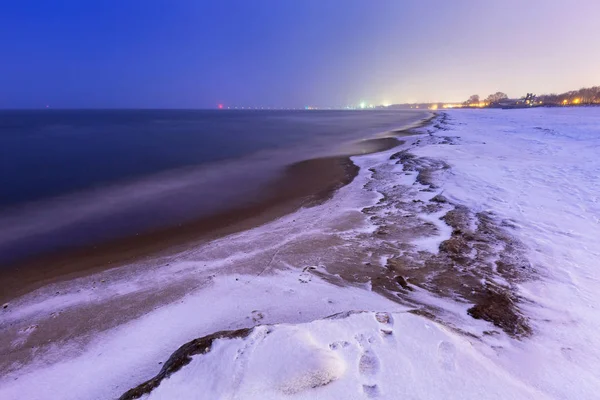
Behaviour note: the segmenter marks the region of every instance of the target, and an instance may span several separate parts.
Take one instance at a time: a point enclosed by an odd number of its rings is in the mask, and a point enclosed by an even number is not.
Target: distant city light
[[[360,108],[362,109],[366,108],[366,104],[364,101],[360,103]]]
[[[218,104],[218,109],[223,109],[223,104]]]

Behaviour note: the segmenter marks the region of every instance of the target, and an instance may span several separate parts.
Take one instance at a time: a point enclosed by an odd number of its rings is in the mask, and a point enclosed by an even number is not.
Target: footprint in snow
[[[372,350],[371,345],[375,342],[375,338],[361,334],[355,337],[362,351],[358,364],[358,371],[360,376],[363,380],[362,389],[363,393],[369,398],[373,398],[379,396],[380,392],[377,377],[381,368],[381,363],[376,353]],[[391,320],[389,315],[385,316],[383,314],[378,318],[376,314],[376,319],[384,321],[379,323],[389,323]]]
[[[362,353],[359,362],[359,373],[364,376],[368,377],[372,377],[376,376],[379,371],[380,367],[380,363],[378,358],[371,350],[367,350]]]
[[[308,272],[302,272],[299,276],[298,280],[302,283],[307,283],[311,281],[312,279],[312,275]]]
[[[375,338],[371,336],[367,336],[364,334],[358,334],[354,336],[356,337],[355,338],[360,347],[364,349],[368,349],[373,342],[374,344]]]
[[[317,270],[319,268],[316,266],[308,266],[304,268],[303,269],[303,270],[299,277],[299,281],[302,283],[307,283],[311,281],[312,280],[312,276],[311,271]]]
[[[563,356],[563,357],[569,361],[573,361],[573,349],[569,347],[563,347],[562,349],[561,347],[561,352]]]
[[[252,310],[251,317],[252,319],[255,324],[260,322],[264,317],[264,314],[258,310],[254,310],[253,312]]]
[[[336,350],[341,348],[345,348],[349,346],[350,344],[349,342],[345,341],[338,341],[329,344],[329,348],[332,350]]]
[[[456,348],[452,343],[445,341],[441,341],[438,346],[438,359],[442,368],[447,371],[451,371],[455,370]]]
[[[377,385],[366,385],[365,383],[362,387],[363,391],[368,398],[373,398],[378,396],[379,394],[379,389]]]
[[[393,325],[393,318],[390,313],[384,312],[377,312],[375,315],[376,320],[380,323],[382,324],[389,325]]]
[[[393,322],[394,324],[393,318],[391,314],[386,312],[379,312],[374,315],[376,319],[382,326],[379,331],[383,337],[391,337],[393,334]]]

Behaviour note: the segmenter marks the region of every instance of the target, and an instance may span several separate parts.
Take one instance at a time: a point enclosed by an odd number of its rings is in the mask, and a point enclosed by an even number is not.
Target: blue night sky
[[[475,93],[485,96],[500,89],[515,97],[531,90],[538,93],[557,92],[600,84],[600,30],[597,19],[600,14],[599,0],[554,1],[550,0],[455,1],[256,0],[241,1],[213,0],[81,0],[75,1],[19,0],[2,2],[0,10],[0,108],[41,108],[47,104],[57,108],[179,107],[184,108],[213,108],[218,104],[246,106],[299,107],[304,105],[339,106],[364,101],[368,103],[463,100]]]

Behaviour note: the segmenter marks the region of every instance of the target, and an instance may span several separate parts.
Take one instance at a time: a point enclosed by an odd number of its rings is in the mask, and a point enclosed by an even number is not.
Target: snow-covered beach
[[[303,209],[253,229],[236,233],[173,256],[123,270],[110,271],[46,287],[10,303],[2,312],[3,354],[0,399],[98,399],[117,398],[180,399],[327,399],[331,398],[528,399],[595,399],[600,391],[600,294],[600,276],[596,270],[600,260],[600,108],[541,108],[516,110],[458,110],[438,113],[432,123],[419,129],[396,149],[352,158],[360,170],[357,177],[325,203]],[[135,314],[142,304],[148,311]]]

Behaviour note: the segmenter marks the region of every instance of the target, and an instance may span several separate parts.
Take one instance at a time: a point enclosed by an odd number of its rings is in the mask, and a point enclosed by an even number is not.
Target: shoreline
[[[290,165],[283,174],[266,188],[267,193],[262,199],[250,204],[206,217],[190,221],[184,224],[152,230],[139,235],[121,238],[98,244],[76,248],[38,256],[16,263],[0,273],[0,278],[4,285],[0,298],[2,303],[30,292],[49,284],[81,277],[113,268],[118,268],[144,259],[170,255],[183,250],[196,243],[212,240],[230,234],[252,228],[293,212],[307,203],[314,204],[324,201],[338,188],[350,182],[359,170],[347,157],[333,157],[308,160]],[[306,178],[318,171],[318,181],[310,181]]]
[[[441,390],[452,393],[471,387],[473,399],[496,388],[501,397],[509,392],[499,379],[506,376],[517,398],[568,397],[574,393],[583,398],[596,391],[594,370],[598,369],[596,328],[600,320],[593,310],[597,305],[593,267],[599,255],[590,251],[600,230],[594,218],[597,203],[593,203],[598,114],[539,115],[549,121],[527,128],[528,117],[514,113],[508,120],[499,111],[482,118],[476,113],[443,113],[396,149],[350,159],[360,170],[356,177],[319,206],[305,208],[255,228],[192,247],[172,257],[152,259],[130,266],[48,286],[14,301],[4,310],[0,391],[5,398],[44,399],[49,390],[64,399],[126,398],[141,386],[156,390],[150,397],[172,398],[201,393],[232,393],[243,396],[251,389],[275,400],[283,395],[272,382],[288,366],[295,375],[338,365],[346,369],[332,386],[304,388],[301,396],[310,397],[316,389],[328,397],[344,397],[345,382],[366,396],[374,392],[393,399],[407,390],[407,383],[397,380],[397,371],[384,369],[402,359],[403,377],[424,369],[440,375]],[[374,379],[360,371],[367,358],[380,367]],[[226,339],[227,334],[244,328],[253,330],[246,339]],[[529,192],[531,175],[539,176],[533,202]],[[547,140],[547,146],[560,151],[540,153],[539,139]],[[499,157],[508,169],[506,177],[496,173]],[[306,357],[308,369],[296,361],[299,348]],[[326,353],[333,364],[311,363]],[[544,366],[543,371],[529,368],[531,359]],[[430,389],[425,385],[423,389],[408,387],[415,396]],[[566,216],[560,229],[555,226],[556,216]],[[589,199],[587,209],[580,208],[582,195]],[[481,371],[489,371],[490,378],[481,378]],[[293,354],[288,363],[280,354]],[[182,362],[191,366],[177,371]],[[452,388],[455,377],[461,387]],[[557,135],[545,134],[554,127]],[[590,168],[578,170],[581,162]],[[535,165],[528,158],[537,155]],[[578,130],[571,127],[580,119]]]
[[[386,136],[377,136],[358,142],[352,154],[308,159],[287,166],[280,176],[274,179],[265,189],[262,198],[248,204],[206,217],[195,219],[183,224],[155,229],[133,236],[129,236],[91,245],[38,255],[6,265],[0,270],[0,279],[3,283],[0,293],[0,303],[3,304],[50,284],[80,278],[111,269],[119,268],[138,262],[176,254],[194,245],[253,228],[289,214],[303,207],[320,204],[330,198],[336,190],[350,183],[357,176],[359,168],[349,159],[353,156],[380,152],[402,145],[401,136],[412,135],[411,130],[424,126],[434,118],[433,114],[408,126],[386,132]]]

